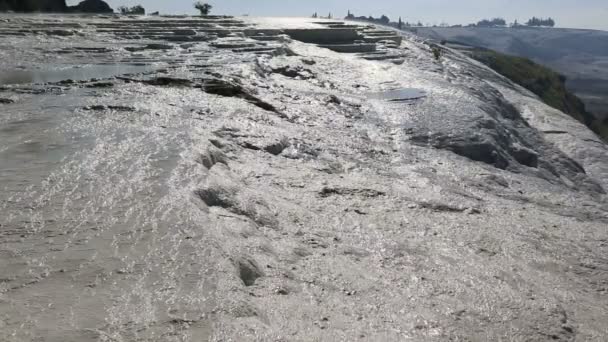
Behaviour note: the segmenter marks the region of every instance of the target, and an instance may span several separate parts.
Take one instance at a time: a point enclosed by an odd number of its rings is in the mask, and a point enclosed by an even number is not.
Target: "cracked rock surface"
[[[331,26],[345,32],[348,25],[276,18],[73,18],[14,16],[0,28],[0,77],[0,212],[0,341],[449,341],[602,341],[608,339],[608,147],[586,127],[478,63],[446,48],[438,61],[429,47],[417,38],[364,27],[344,36],[360,35],[366,48],[375,43],[376,53],[349,51],[358,47],[341,41],[330,49],[314,44],[314,36]],[[74,30],[75,36],[49,34],[56,29]],[[396,101],[377,95],[401,93]],[[302,30],[317,30],[311,39]]]

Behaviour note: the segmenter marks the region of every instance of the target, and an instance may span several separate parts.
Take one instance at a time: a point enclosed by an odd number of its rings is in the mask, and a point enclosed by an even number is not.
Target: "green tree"
[[[194,3],[194,8],[195,8],[200,11],[201,15],[204,16],[209,14],[213,6],[207,3],[203,3],[200,1],[198,1]]]
[[[130,8],[126,6],[122,6],[118,8],[118,10],[121,14],[126,15],[145,15],[145,11],[144,7],[140,5],[137,5]]]
[[[553,27],[555,26],[555,22],[552,18],[548,18],[546,19],[533,17],[525,24],[528,26],[532,26],[541,27],[539,26]]]

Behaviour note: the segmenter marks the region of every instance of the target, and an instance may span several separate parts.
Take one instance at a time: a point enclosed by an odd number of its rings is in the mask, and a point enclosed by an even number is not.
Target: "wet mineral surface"
[[[59,16],[0,16],[0,341],[537,341],[605,341],[608,337],[608,147],[582,124],[540,102],[534,95],[455,51],[380,28],[350,23],[277,18],[185,17],[135,18]]]

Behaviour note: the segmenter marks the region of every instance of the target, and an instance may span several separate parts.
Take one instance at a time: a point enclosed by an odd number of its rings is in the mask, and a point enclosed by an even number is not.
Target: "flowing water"
[[[402,88],[400,89],[395,89],[378,92],[369,94],[369,98],[383,100],[393,102],[400,102],[417,100],[426,97],[426,92],[420,89],[412,88]]]
[[[91,65],[84,65],[62,66],[61,68],[37,70],[16,70],[0,71],[0,85],[21,84],[27,84],[52,83],[66,80],[81,81],[97,78],[107,78],[127,74],[132,74],[146,72],[154,70],[154,66],[148,65],[120,64],[95,64]]]
[[[387,47],[388,56],[401,56],[403,63],[339,54],[315,45],[285,40],[261,43],[252,50],[231,48],[232,43],[257,44],[244,34],[230,33],[250,24],[271,38],[277,28],[318,27],[305,19],[153,18],[61,18],[44,16],[0,19],[0,65],[5,85],[0,87],[0,242],[0,342],[238,341],[562,340],[606,340],[606,241],[608,168],[605,145],[584,127],[465,57],[446,51],[438,61],[418,39],[405,39],[399,47]],[[83,33],[59,38],[40,33],[23,34],[23,29],[49,30],[69,24]],[[90,65],[116,61],[169,61],[162,71],[139,66]],[[123,49],[118,45],[143,47],[159,41],[171,45],[171,50]],[[198,36],[208,34],[221,44],[209,44]],[[144,72],[121,79],[110,76],[133,72]],[[56,65],[83,66],[58,70]]]
[[[64,341],[78,341],[94,335],[100,321],[107,321],[108,327],[103,334],[129,330],[136,336],[140,328],[153,326],[159,316],[199,320],[206,301],[207,248],[191,237],[197,235],[197,210],[191,210],[191,194],[183,191],[196,177],[193,164],[184,153],[192,142],[185,119],[168,128],[145,125],[139,120],[125,117],[134,114],[110,111],[96,113],[78,110],[86,94],[76,92],[62,96],[38,96],[36,103],[5,105],[6,111],[0,122],[0,195],[2,256],[0,267],[12,275],[0,282],[0,292],[11,292],[8,302],[14,318],[23,320],[19,327],[1,328],[0,340],[32,340],[47,333]],[[176,330],[170,325],[148,329],[143,338],[151,338],[152,334]],[[166,302],[173,302],[173,311],[158,312]],[[199,331],[193,329],[189,334],[208,334],[203,325]],[[17,289],[28,286],[30,292],[22,293]],[[175,311],[181,304],[188,312]]]

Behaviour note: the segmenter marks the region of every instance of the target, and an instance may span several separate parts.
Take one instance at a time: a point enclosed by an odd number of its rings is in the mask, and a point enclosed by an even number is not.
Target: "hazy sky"
[[[553,17],[559,27],[594,28],[608,30],[608,0],[208,0],[214,6],[213,13],[219,14],[273,16],[308,16],[315,12],[325,16],[330,12],[336,17],[344,17],[349,9],[357,15],[378,16],[385,14],[395,20],[400,16],[406,21],[420,21],[424,23],[437,24],[444,22],[451,24],[465,24],[478,21],[479,19],[500,16],[510,22],[517,18],[522,23],[532,16],[543,17]],[[193,0],[105,0],[114,8],[123,5],[133,6],[141,3],[149,12],[158,11],[165,13],[194,13],[192,6]],[[72,5],[79,0],[67,0]]]

